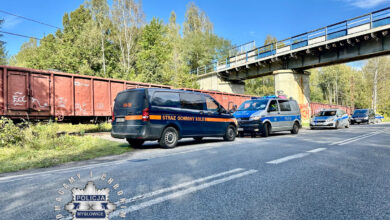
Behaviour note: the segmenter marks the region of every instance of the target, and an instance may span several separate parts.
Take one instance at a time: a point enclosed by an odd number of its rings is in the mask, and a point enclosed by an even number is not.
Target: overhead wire
[[[27,20],[33,22],[43,25],[48,26],[54,28],[63,30],[64,29],[53,25],[48,24],[37,20],[26,17],[11,13],[12,12],[5,11],[0,9],[0,12],[6,14],[16,17]]]
[[[41,39],[36,37],[30,36],[25,35],[16,33],[8,32],[0,30],[0,33],[2,33],[16,36],[28,38],[32,38],[37,40],[41,40]]]

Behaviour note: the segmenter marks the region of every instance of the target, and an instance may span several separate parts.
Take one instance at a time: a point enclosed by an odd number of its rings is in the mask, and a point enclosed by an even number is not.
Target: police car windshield
[[[336,115],[336,111],[323,111],[319,112],[317,116],[335,116]]]
[[[248,100],[241,104],[237,110],[238,111],[252,111],[256,110],[256,111],[260,110],[264,110],[266,108],[268,101],[269,100]]]

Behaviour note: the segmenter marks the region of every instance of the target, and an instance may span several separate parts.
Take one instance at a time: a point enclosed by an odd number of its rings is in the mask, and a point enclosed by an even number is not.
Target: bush
[[[23,142],[24,136],[20,128],[13,123],[13,121],[7,118],[1,117],[0,120],[0,147],[4,147],[12,145],[15,145],[21,142]]]

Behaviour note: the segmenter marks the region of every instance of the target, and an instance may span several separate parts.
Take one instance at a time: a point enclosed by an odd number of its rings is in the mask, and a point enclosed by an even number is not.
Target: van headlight
[[[260,120],[261,116],[251,116],[249,120],[254,121],[256,120]]]

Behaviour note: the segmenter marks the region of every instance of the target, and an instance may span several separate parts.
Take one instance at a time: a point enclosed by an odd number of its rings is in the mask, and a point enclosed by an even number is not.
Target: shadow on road
[[[204,139],[201,141],[196,141],[191,139],[181,140],[180,140],[175,148],[178,148],[182,146],[189,146],[199,144],[210,143],[214,143],[223,142],[223,140],[221,139],[212,139],[206,138],[208,139]],[[140,147],[136,147],[138,148],[133,147],[133,148],[138,149],[156,149],[161,148],[161,147],[157,141],[149,141],[151,142],[146,142]]]

